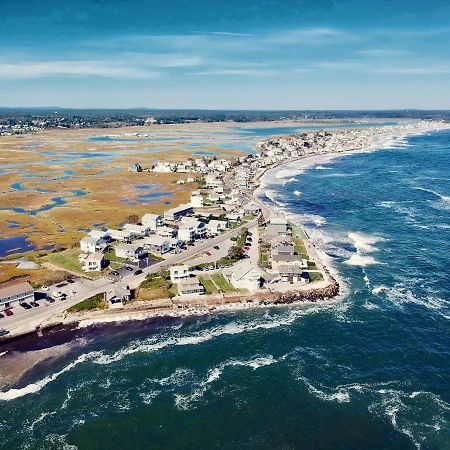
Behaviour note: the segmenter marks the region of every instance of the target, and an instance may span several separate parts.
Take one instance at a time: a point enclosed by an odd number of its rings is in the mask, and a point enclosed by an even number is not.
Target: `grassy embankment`
[[[107,303],[105,299],[105,293],[99,293],[72,306],[66,310],[70,313],[79,312],[90,311],[98,309],[105,309],[108,307]]]
[[[145,280],[141,284],[137,290],[136,297],[137,300],[142,301],[171,298],[178,294],[177,290],[176,285],[171,282],[169,276],[168,272],[160,272],[155,274],[148,274]]]

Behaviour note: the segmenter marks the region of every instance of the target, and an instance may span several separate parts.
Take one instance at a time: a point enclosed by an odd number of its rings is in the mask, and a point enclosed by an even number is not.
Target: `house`
[[[151,231],[155,231],[160,227],[164,226],[164,221],[162,216],[155,214],[150,214],[146,213],[142,218],[142,225],[148,227]]]
[[[103,239],[105,242],[109,242],[110,238],[110,236],[108,232],[103,230],[92,229],[88,234],[88,236],[99,239]]]
[[[294,265],[281,265],[278,267],[278,271],[282,280],[283,281],[292,283],[296,282],[309,283],[310,279],[308,272],[303,271],[301,267]]]
[[[133,233],[127,232],[129,231],[121,230],[110,229],[109,228],[108,233],[112,239],[119,241],[127,242],[131,242],[131,241],[133,237]]]
[[[292,232],[287,228],[287,225],[283,224],[274,224],[270,223],[266,225],[265,234],[266,241],[267,240],[271,240],[276,237],[280,236],[282,237],[291,236]]]
[[[165,238],[169,243],[171,250],[175,250],[180,249],[184,247],[184,243],[181,239],[175,238]]]
[[[177,236],[178,232],[178,230],[177,229],[165,226],[164,226],[157,229],[156,234],[161,237],[168,238],[174,238]]]
[[[300,259],[298,255],[292,255],[284,253],[276,253],[271,255],[272,269],[277,270],[280,265],[296,265],[303,268],[307,268],[307,260]]]
[[[194,218],[184,217],[181,221],[178,231],[178,238],[187,242],[197,239],[201,239],[206,236],[207,230],[204,222],[202,222]]]
[[[225,218],[229,221],[235,223],[237,223],[241,221],[241,215],[238,213],[230,213],[225,216]]]
[[[198,277],[193,277],[195,278],[190,278],[183,281],[179,283],[178,288],[179,294],[184,295],[195,295],[202,294],[206,291],[205,290],[204,286],[199,281]]]
[[[228,222],[219,220],[212,219],[206,224],[206,228],[209,234],[213,235],[217,235],[226,230],[227,223]]]
[[[15,303],[20,303],[34,300],[34,290],[31,285],[27,282],[23,282],[10,285],[0,285],[0,308],[7,308],[11,307]]]
[[[107,245],[107,243],[102,239],[97,238],[89,236],[86,236],[80,240],[80,247],[82,252],[89,253],[102,252],[106,249]]]
[[[125,301],[129,301],[131,297],[131,292],[129,288],[118,285],[114,285],[114,287],[106,291],[106,298],[109,307],[114,308],[121,307]]]
[[[280,238],[276,238],[271,241],[274,242],[275,240],[275,244],[271,244],[272,248],[271,253],[271,257],[273,257],[280,254],[293,255],[295,254],[295,247],[293,243],[292,242],[280,240]]]
[[[254,291],[260,288],[261,284],[261,275],[259,270],[253,265],[249,261],[245,261],[240,264],[235,266],[235,267],[231,274],[230,281],[232,285],[236,288],[241,289],[247,289],[250,291]]]
[[[82,269],[86,272],[90,272],[101,271],[106,265],[107,261],[102,253],[95,252],[97,253],[92,253],[85,255],[80,255],[80,260],[82,263]]]
[[[137,260],[143,258],[147,253],[141,245],[135,244],[119,243],[115,248],[115,255],[120,258],[133,260]]]
[[[166,253],[171,250],[171,245],[168,239],[157,235],[152,235],[144,239],[144,245],[147,250],[153,253],[161,255]]]
[[[284,225],[287,229],[288,223],[288,222],[284,217],[278,216],[273,216],[269,221],[270,224],[277,225]]]
[[[196,190],[193,190],[191,194],[191,204],[193,208],[201,208],[204,206],[203,201],[203,197],[200,191]]]
[[[181,217],[192,214],[194,213],[192,205],[189,202],[188,204],[184,204],[180,205],[179,206],[168,210],[164,212],[164,219],[170,221],[177,221],[181,219]]]
[[[143,170],[140,164],[136,163],[133,164],[128,167],[128,171],[135,172],[142,172]]]
[[[261,211],[260,207],[252,203],[251,203],[244,206],[244,213],[247,215],[257,216],[260,212]]]
[[[188,278],[189,278],[189,267],[186,265],[182,265],[178,266],[172,266],[170,269],[170,278],[173,283],[177,283]]]
[[[214,202],[219,202],[220,198],[220,197],[219,193],[215,192],[210,192],[208,196],[208,197],[210,201],[216,203]]]
[[[148,236],[146,235],[150,234],[151,228],[147,226],[143,225],[133,224],[126,224],[123,226],[123,230],[132,233],[134,236],[139,237]]]

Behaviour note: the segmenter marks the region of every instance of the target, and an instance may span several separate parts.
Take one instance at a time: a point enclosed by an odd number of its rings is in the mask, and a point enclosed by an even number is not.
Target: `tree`
[[[139,218],[136,214],[132,214],[128,216],[127,222],[131,224],[137,224],[139,222]]]

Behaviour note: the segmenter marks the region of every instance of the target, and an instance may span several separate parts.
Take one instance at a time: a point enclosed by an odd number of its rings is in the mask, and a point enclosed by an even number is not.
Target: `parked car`
[[[220,249],[219,246],[217,246],[217,245],[213,247],[215,250],[219,250]]]
[[[8,316],[12,316],[13,314],[13,312],[9,309],[5,309],[4,312],[5,315]]]
[[[135,271],[134,274],[135,276],[138,275],[142,274],[144,272],[140,269],[139,269]]]
[[[20,303],[20,306],[25,309],[31,309],[32,307],[31,305],[25,302],[21,302],[23,303]]]
[[[64,283],[60,283],[55,286],[59,288],[66,286],[68,284],[66,283],[62,282]]]
[[[0,319],[3,318],[4,318],[4,316],[1,312],[0,314]]]
[[[128,271],[133,271],[133,269],[131,267],[127,266],[124,268]]]
[[[71,284],[75,283],[75,280],[73,279],[68,279],[67,282]]]
[[[30,305],[34,307],[38,307],[40,306],[38,302],[34,301],[30,302]]]
[[[0,336],[3,336],[9,333],[9,331],[5,329],[0,329]]]

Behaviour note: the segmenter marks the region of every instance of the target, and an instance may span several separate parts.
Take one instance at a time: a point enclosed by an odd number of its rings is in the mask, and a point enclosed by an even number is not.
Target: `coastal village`
[[[255,193],[265,172],[274,166],[312,155],[367,149],[387,128],[376,128],[317,131],[263,141],[256,146],[256,153],[229,160],[214,157],[190,158],[182,162],[159,162],[146,169],[136,162],[128,169],[144,179],[146,172],[177,172],[187,174],[178,184],[195,184],[190,195],[190,202],[165,210],[163,214],[148,213],[116,229],[92,228],[79,242],[78,259],[82,273],[69,272],[66,281],[53,286],[43,286],[37,291],[26,281],[0,287],[0,309],[2,321],[5,325],[17,314],[22,322],[19,328],[10,331],[31,330],[66,319],[68,313],[85,313],[92,310],[137,308],[163,314],[178,310],[205,308],[213,310],[227,304],[252,302],[261,304],[330,299],[338,294],[339,286],[317,256],[314,246],[301,226],[290,222],[281,214],[259,200]],[[438,127],[431,122],[392,126],[391,133],[413,133],[420,129]],[[39,315],[39,320],[33,322],[31,318],[42,302],[48,302],[48,313]]]

